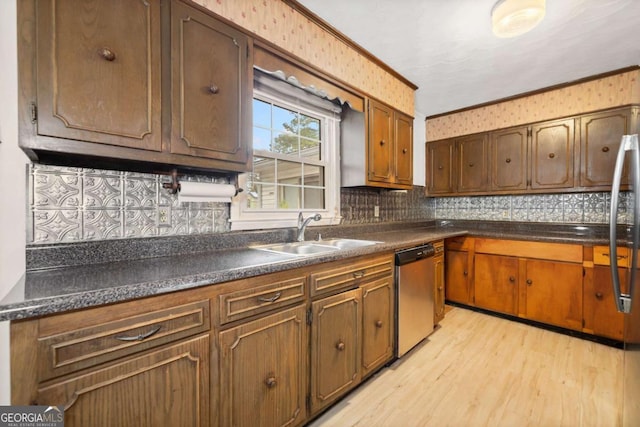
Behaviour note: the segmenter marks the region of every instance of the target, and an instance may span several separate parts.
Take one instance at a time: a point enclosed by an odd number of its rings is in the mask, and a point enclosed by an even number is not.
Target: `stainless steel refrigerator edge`
[[[640,199],[638,192],[640,188],[640,148],[638,142],[638,135],[623,135],[617,156],[612,185],[610,213],[610,259],[613,288],[617,309],[624,314],[623,392],[620,410],[622,425],[628,427],[640,425],[640,300],[640,293],[635,292],[635,285],[638,281],[638,247],[640,243]],[[618,224],[619,197],[624,164],[628,153],[631,161],[631,181],[630,190],[628,195],[631,208],[631,216],[627,215],[625,224]],[[626,275],[627,279],[626,283],[621,283],[617,265],[617,250],[618,244],[629,247],[631,254],[631,261]],[[624,230],[619,236],[620,227]]]

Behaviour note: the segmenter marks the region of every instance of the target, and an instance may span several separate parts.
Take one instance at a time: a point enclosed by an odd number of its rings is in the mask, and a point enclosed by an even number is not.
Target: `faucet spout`
[[[297,241],[301,242],[305,240],[304,235],[305,230],[308,224],[313,220],[318,222],[322,218],[320,214],[316,214],[305,219],[304,218],[301,211],[298,216],[297,239]]]

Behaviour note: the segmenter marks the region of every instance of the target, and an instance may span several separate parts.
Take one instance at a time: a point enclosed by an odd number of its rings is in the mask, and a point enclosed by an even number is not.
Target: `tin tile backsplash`
[[[33,164],[28,167],[28,243],[52,243],[160,236],[223,233],[229,231],[229,203],[178,203],[177,197],[161,187],[162,183],[170,180],[167,176],[116,171],[59,167]],[[341,211],[343,224],[353,224],[450,219],[576,223],[607,223],[609,219],[610,193],[573,193],[561,194],[425,198],[423,186],[406,191],[393,191],[364,188],[341,188]],[[620,199],[619,222],[626,222],[630,195],[622,192]],[[227,179],[191,175],[187,180],[222,183],[228,183]]]

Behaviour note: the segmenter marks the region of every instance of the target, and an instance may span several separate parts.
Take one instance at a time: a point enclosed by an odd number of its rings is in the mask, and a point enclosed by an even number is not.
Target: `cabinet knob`
[[[438,289],[438,291],[443,291],[443,286],[440,286],[436,289]]]
[[[344,342],[340,341],[336,344],[336,349],[339,351],[343,351],[345,349],[345,345]]]
[[[473,167],[474,165],[474,163],[469,163],[469,167]]]
[[[605,153],[609,151],[609,147],[608,146],[604,146],[602,149],[602,152],[606,152]]]
[[[216,87],[218,86],[212,84],[208,87],[208,91],[212,94],[217,94],[219,91],[219,87]]]
[[[601,292],[597,292],[595,295],[596,299],[601,300],[603,299],[603,294]]]
[[[513,283],[515,282],[515,278],[514,276],[510,276],[509,279],[510,282]]]
[[[510,163],[511,161],[510,157],[509,159],[508,157],[505,161],[506,163]]]
[[[383,140],[381,140],[380,143],[381,146],[385,145],[385,141]]]
[[[108,47],[104,47],[98,50],[98,54],[104,59],[110,62],[114,61],[116,57],[115,53],[110,49]]]
[[[465,269],[465,271],[463,271],[463,275],[466,276],[468,275],[468,273]]]
[[[547,156],[551,159],[553,159],[555,156],[555,154],[553,153],[551,153]]]
[[[381,328],[383,326],[383,322],[381,320],[377,320],[375,323],[375,325],[377,328]]]
[[[526,281],[527,285],[531,286],[532,285],[532,281],[531,279],[527,279]]]
[[[405,147],[402,151],[405,155],[408,151]]]
[[[443,168],[442,164],[441,166],[440,164],[438,167],[439,170],[442,170]]]
[[[265,381],[266,386],[271,389],[272,388],[273,388],[277,385],[277,381],[275,377],[268,377]]]

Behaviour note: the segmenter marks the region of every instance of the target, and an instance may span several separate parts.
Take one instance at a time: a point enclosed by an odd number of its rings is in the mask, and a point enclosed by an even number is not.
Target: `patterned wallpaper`
[[[635,70],[539,94],[435,118],[426,120],[426,140],[431,141],[534,122],[635,103],[640,103],[640,70]]]
[[[322,70],[356,87],[389,104],[399,110],[413,116],[414,112],[414,90],[409,87],[352,48],[323,29],[280,0],[195,0],[198,4],[260,36],[291,53],[318,67]]]

